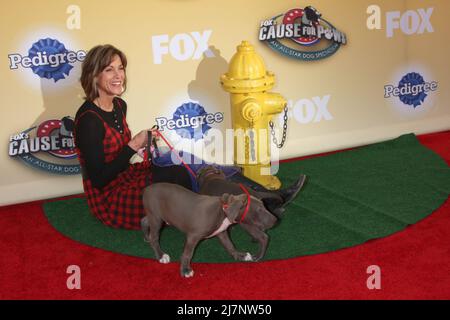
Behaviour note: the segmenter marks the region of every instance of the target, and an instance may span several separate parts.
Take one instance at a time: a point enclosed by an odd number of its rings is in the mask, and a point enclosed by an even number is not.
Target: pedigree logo
[[[52,79],[56,82],[67,77],[69,75],[74,63],[84,61],[86,54],[84,50],[74,51],[67,50],[62,43],[55,39],[45,38],[46,39],[41,39],[32,44],[27,56],[22,55],[18,53],[8,54],[10,70],[17,70],[23,68],[29,68],[37,75],[41,78]]]
[[[224,118],[222,112],[212,113],[207,113],[203,107],[196,103],[188,102],[190,103],[185,103],[178,107],[174,113],[172,119],[169,119],[165,117],[159,117],[155,119],[158,126],[161,131],[167,130],[175,130],[180,137],[184,138],[197,140],[202,139],[207,132],[211,127],[212,124],[222,122]]]
[[[48,120],[43,122],[38,126],[32,127],[10,137],[9,146],[9,156],[13,158],[18,158],[31,167],[51,173],[67,175],[80,173],[80,164],[66,164],[71,160],[77,159],[77,155],[74,148],[74,141],[72,132],[74,124],[73,119],[69,117],[65,117],[61,120],[55,119]]]
[[[410,72],[403,76],[399,81],[398,85],[394,85],[390,84],[384,86],[384,98],[388,99],[393,98],[397,98],[405,105],[413,107],[415,109],[423,104],[430,93],[438,90],[438,82],[434,81],[429,82],[424,79],[422,75],[417,72]]]
[[[259,40],[264,42],[272,49],[279,53],[287,56],[291,58],[307,61],[311,61],[323,59],[331,56],[343,45],[347,44],[347,38],[345,34],[334,27],[331,23],[324,19],[318,10],[311,6],[291,9],[285,13],[277,15],[270,19],[261,22],[259,32]]]

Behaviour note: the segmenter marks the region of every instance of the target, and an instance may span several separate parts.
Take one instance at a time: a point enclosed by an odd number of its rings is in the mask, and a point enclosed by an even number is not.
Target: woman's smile
[[[125,77],[125,70],[122,64],[122,62],[119,56],[115,55],[110,63],[98,76],[97,84],[100,98],[102,95],[113,96],[118,96],[122,94],[124,87],[123,85]]]

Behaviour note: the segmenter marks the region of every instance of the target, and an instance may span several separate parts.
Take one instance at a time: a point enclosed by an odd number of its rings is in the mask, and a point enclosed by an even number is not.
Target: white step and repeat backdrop
[[[286,144],[279,152],[282,159],[372,143],[412,132],[419,134],[450,129],[450,55],[448,15],[450,11],[450,0],[347,0],[341,1],[319,0],[302,1],[272,0],[223,1],[209,0],[141,0],[119,1],[93,0],[55,1],[2,0],[0,78],[2,91],[0,138],[0,205],[81,193],[82,187],[78,163],[72,147],[70,120],[84,100],[79,80],[81,63],[89,49],[98,44],[112,44],[124,51],[128,58],[128,89],[124,96],[129,108],[127,119],[133,133],[149,127],[158,122],[176,147],[201,155],[209,135],[231,128],[229,96],[220,86],[219,77],[227,71],[228,63],[242,40],[248,40],[264,60],[268,70],[275,73],[277,81],[272,91],[282,94],[288,102],[288,130]],[[202,125],[203,137],[179,136],[177,129],[194,130],[188,120],[196,115],[209,120]],[[224,163],[229,156],[224,155],[214,160]],[[285,27],[293,22],[302,25],[298,28]],[[282,118],[276,118],[275,125],[282,126]],[[227,152],[215,149],[216,156]]]

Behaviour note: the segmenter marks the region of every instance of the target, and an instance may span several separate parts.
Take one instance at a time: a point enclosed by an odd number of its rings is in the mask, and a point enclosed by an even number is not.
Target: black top
[[[125,101],[119,98],[113,99],[114,111],[108,112],[103,110],[90,101],[85,101],[77,112],[75,123],[76,138],[75,145],[79,148],[85,163],[85,169],[87,176],[91,181],[94,188],[102,188],[117,177],[118,174],[127,169],[130,158],[134,155],[135,151],[127,145],[125,146],[114,160],[105,164],[105,157],[103,147],[103,141],[105,133],[104,125],[100,118],[91,112],[87,112],[80,119],[79,116],[86,111],[91,110],[95,111],[110,127],[119,131],[124,130],[122,121],[123,117],[121,109],[126,116],[127,106]],[[120,108],[117,100],[120,99]]]

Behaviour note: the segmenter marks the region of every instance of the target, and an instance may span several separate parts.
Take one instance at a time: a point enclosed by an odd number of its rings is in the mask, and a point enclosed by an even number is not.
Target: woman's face
[[[97,80],[97,85],[99,97],[106,96],[117,96],[123,93],[123,86],[125,78],[125,70],[123,66],[120,58],[118,55],[114,55],[110,64],[98,75]]]

